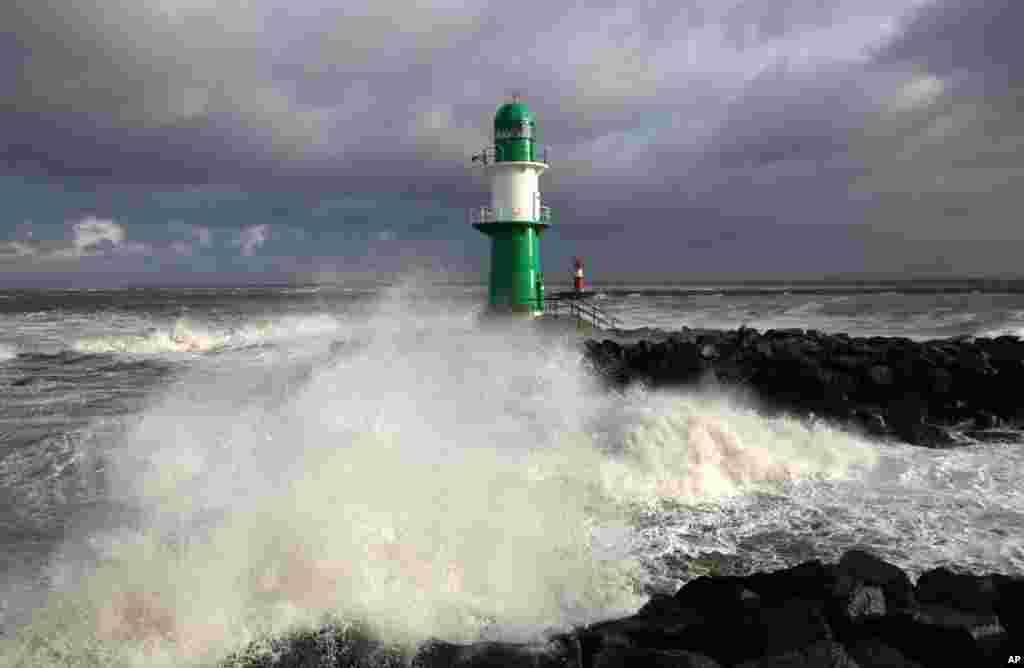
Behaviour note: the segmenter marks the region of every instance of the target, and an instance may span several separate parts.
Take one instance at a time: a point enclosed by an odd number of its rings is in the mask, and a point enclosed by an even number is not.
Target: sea
[[[974,573],[1024,574],[1024,447],[1018,442],[935,449],[868,439],[821,421],[761,415],[755,399],[711,386],[672,390],[605,391],[586,368],[578,342],[515,328],[480,327],[485,287],[408,277],[385,284],[106,290],[0,290],[0,665],[37,668],[81,666],[214,666],[244,646],[270,653],[274,636],[327,623],[365,622],[387,641],[414,645],[426,638],[520,640],[634,611],[653,593],[673,591],[686,580],[728,564],[734,573],[776,569],[811,559],[833,560],[853,546],[869,550],[916,576],[937,565]],[[626,328],[798,328],[923,339],[1024,333],[1024,293],[966,285],[965,284],[596,285],[594,300]]]

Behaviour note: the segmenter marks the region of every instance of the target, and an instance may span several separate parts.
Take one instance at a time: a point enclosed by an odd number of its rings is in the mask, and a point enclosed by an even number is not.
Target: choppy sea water
[[[411,283],[376,289],[320,288],[0,292],[0,615],[0,664],[20,666],[211,665],[243,644],[330,616],[367,619],[392,639],[515,637],[634,610],[650,591],[674,589],[687,558],[724,554],[745,570],[781,567],[812,558],[833,559],[852,545],[870,548],[914,574],[943,563],[981,572],[1024,573],[1024,497],[1019,480],[1024,450],[1018,445],[980,445],[945,451],[866,441],[821,424],[761,416],[749,400],[711,391],[604,393],[581,367],[578,349],[523,332],[480,330],[475,320],[484,291],[454,286],[423,288]],[[1024,294],[787,294],[784,288],[753,294],[666,294],[635,286],[606,290],[600,302],[628,327],[803,327],[858,335],[943,336],[1015,333],[1024,328]]]

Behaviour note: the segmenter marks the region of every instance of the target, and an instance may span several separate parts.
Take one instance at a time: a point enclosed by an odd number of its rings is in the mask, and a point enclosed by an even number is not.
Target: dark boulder
[[[942,567],[922,573],[915,587],[915,597],[919,604],[939,604],[965,611],[975,612],[981,614],[993,614],[999,596],[995,580],[990,576],[976,576],[954,573]]]
[[[738,664],[737,668],[860,668],[859,664],[850,656],[842,645],[833,641],[823,640],[803,648],[779,655],[748,660]]]
[[[781,604],[754,608],[741,612],[735,608],[731,616],[723,614],[710,619],[705,624],[689,627],[679,637],[680,647],[704,654],[724,664],[729,665],[764,657],[773,657],[799,651],[822,640],[832,640],[832,634],[818,601],[790,600]]]
[[[884,616],[887,610],[885,600],[885,595],[881,587],[857,583],[850,592],[840,597],[839,613],[847,620],[855,623],[865,619]]]
[[[682,606],[695,610],[706,616],[713,618],[730,618],[759,606],[760,602],[758,594],[745,587],[744,578],[732,576],[724,577],[711,577],[703,576],[687,583],[676,593],[675,598]]]
[[[465,645],[435,641],[421,649],[411,662],[414,668],[563,668],[575,660],[574,654],[566,643],[553,641],[549,643],[525,644],[490,642],[482,642]]]
[[[752,591],[758,594],[765,603],[776,604],[791,599],[823,600],[829,596],[834,586],[836,578],[836,569],[834,565],[827,565],[818,560],[804,562],[790,568],[767,573],[758,573],[743,578],[744,585]]]
[[[432,668],[616,668],[620,667],[725,668],[932,668],[1007,665],[1007,657],[1019,654],[1024,635],[1024,578],[1001,575],[972,576],[939,567],[922,574],[914,588],[903,570],[863,550],[849,550],[836,565],[811,560],[777,572],[696,578],[671,596],[656,595],[634,616],[597,623],[567,632],[551,632],[535,643],[478,642],[467,645],[431,640],[410,657],[410,648],[385,645],[365,625],[297,632],[272,644],[277,659],[246,651],[232,656],[226,665],[252,667],[324,665]]]
[[[602,651],[594,656],[591,664],[592,668],[721,668],[721,664],[706,656],[683,650],[658,650],[643,648],[610,648]]]
[[[841,640],[850,647],[867,640],[872,640],[897,650],[907,658],[929,668],[936,666],[988,666],[1007,647],[1007,636],[994,615],[980,615],[928,604],[866,621],[842,635]]]
[[[1013,578],[1005,576],[995,576],[995,580],[998,585],[998,598],[995,610],[1001,622],[1015,642],[1024,644],[1024,578],[1020,577]]]
[[[909,578],[903,570],[896,566],[888,563],[878,557],[863,550],[854,549],[845,552],[838,563],[836,583],[833,593],[840,597],[849,596],[858,584],[873,585],[881,588],[885,595],[887,604],[895,609],[908,608],[913,602],[913,588]]]
[[[850,645],[849,654],[861,668],[922,668],[920,664],[910,660],[900,651],[883,643],[879,640],[871,638],[859,641]]]
[[[891,386],[895,381],[895,374],[891,367],[884,365],[872,365],[868,370],[868,377],[874,385],[886,387]]]
[[[974,427],[981,430],[996,429],[1003,425],[1003,420],[993,412],[985,410],[979,410],[974,415],[973,419]]]
[[[589,341],[583,348],[591,367],[617,389],[634,382],[653,387],[699,386],[709,380],[749,389],[767,411],[805,417],[814,414],[844,425],[852,425],[873,436],[898,438],[908,443],[932,447],[949,447],[961,444],[951,431],[974,419],[976,431],[1024,426],[1024,405],[1016,400],[1017,389],[1024,384],[1024,342],[963,338],[922,343],[900,338],[857,338],[791,329],[767,330],[763,335],[746,328],[729,331],[685,328],[680,331],[638,340],[620,337],[597,344]]]
[[[676,649],[685,648],[683,637],[688,630],[705,624],[706,618],[696,611],[689,609],[679,609],[669,615],[657,614],[634,615],[626,618],[606,621],[588,626],[578,632],[578,636],[582,655],[587,658],[609,648],[633,648]]]
[[[643,616],[657,617],[681,615],[688,610],[675,596],[666,594],[654,594],[636,613],[636,617],[645,617]]]
[[[885,436],[890,432],[882,410],[881,408],[862,407],[854,410],[853,416],[855,420],[864,430],[867,433],[874,436]]]

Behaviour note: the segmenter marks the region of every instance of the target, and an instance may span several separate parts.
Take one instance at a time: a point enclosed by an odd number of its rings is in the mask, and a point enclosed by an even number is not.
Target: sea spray
[[[230,327],[214,322],[207,322],[187,317],[179,317],[172,322],[152,325],[143,334],[111,334],[83,337],[75,341],[72,346],[77,352],[97,354],[121,353],[150,355],[191,353],[196,354],[214,353],[238,348],[276,343],[291,343],[334,334],[338,331],[339,321],[326,313],[316,316],[282,316],[275,318],[260,318]],[[0,360],[3,353],[0,347]]]
[[[472,311],[459,311],[398,287],[365,319],[340,320],[335,336],[347,341],[295,385],[295,361],[195,372],[182,378],[109,453],[110,498],[138,509],[138,521],[128,526],[96,527],[92,559],[78,576],[59,586],[29,624],[0,644],[0,659],[12,666],[211,665],[244,645],[322,623],[325,618],[365,620],[388,642],[413,644],[430,636],[459,641],[487,637],[525,638],[544,630],[634,610],[642,601],[640,563],[629,550],[593,549],[604,528],[628,526],[637,506],[705,501],[802,476],[841,475],[847,465],[871,463],[871,446],[836,432],[786,419],[767,420],[728,399],[640,392],[607,395],[582,371],[576,349],[545,344],[525,331],[479,330]]]

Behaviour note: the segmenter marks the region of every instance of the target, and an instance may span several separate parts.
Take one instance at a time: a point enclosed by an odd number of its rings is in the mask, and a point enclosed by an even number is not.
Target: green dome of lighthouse
[[[534,122],[534,117],[525,104],[518,101],[514,101],[501,105],[498,109],[495,116],[495,128],[504,128],[519,127],[524,121],[532,125]]]
[[[496,140],[509,139],[528,139],[534,137],[535,125],[534,116],[524,103],[515,99],[511,102],[505,103],[499,107],[495,115],[494,128]]]

